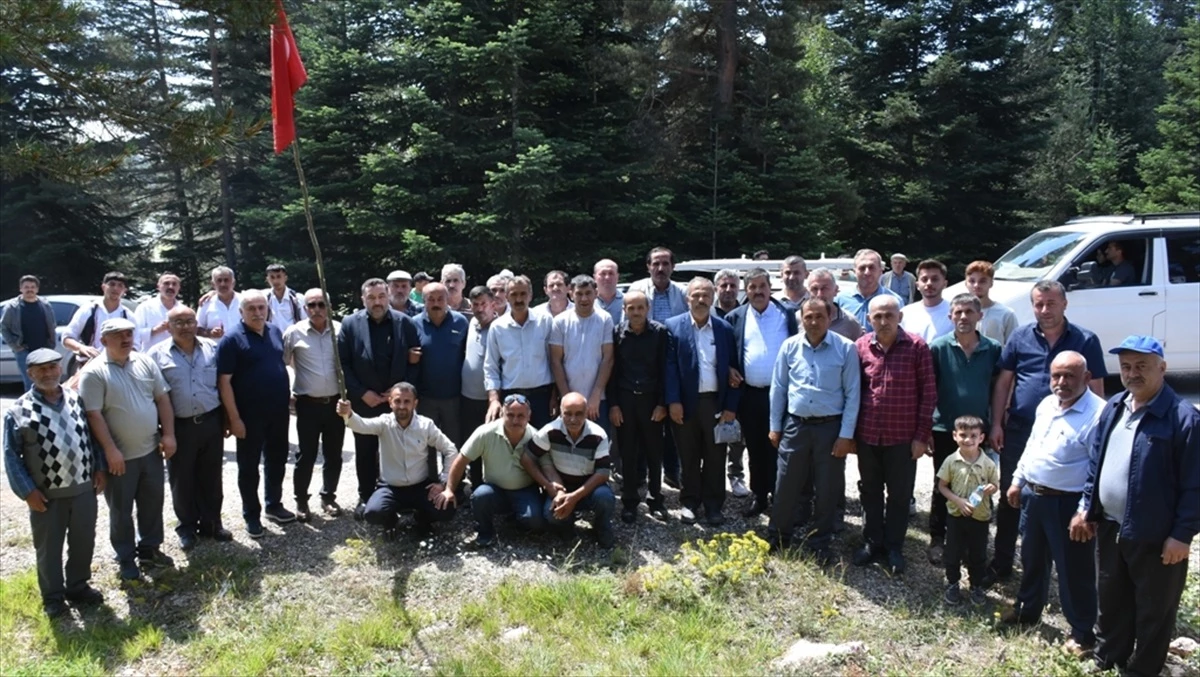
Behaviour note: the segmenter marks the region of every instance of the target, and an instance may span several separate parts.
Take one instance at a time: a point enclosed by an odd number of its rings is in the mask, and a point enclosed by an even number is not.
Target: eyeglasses
[[[515,403],[523,405],[528,405],[529,403],[528,399],[524,394],[514,393],[507,396],[503,399],[503,404],[507,406]]]
[[[318,308],[323,309],[327,307],[327,304],[323,301],[316,301],[314,302],[308,302],[305,304],[307,308]]]

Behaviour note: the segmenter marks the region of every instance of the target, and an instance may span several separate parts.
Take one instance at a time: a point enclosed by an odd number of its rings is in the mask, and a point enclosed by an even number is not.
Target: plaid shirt
[[[932,418],[937,400],[936,385],[931,354],[924,340],[899,328],[897,337],[890,349],[886,350],[879,344],[874,333],[865,334],[855,342],[860,361],[862,376],[860,409],[857,426],[857,439],[866,444],[884,446],[919,441],[929,445],[932,441]]]

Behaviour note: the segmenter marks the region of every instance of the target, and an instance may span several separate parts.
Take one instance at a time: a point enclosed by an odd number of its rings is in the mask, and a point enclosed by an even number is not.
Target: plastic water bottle
[[[984,492],[985,488],[984,485],[978,485],[976,489],[973,491],[968,499],[968,504],[973,508],[977,507],[982,501],[984,497]]]

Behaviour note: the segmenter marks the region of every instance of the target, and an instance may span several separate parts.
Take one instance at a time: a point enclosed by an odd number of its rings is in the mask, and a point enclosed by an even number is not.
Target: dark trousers
[[[36,554],[38,586],[43,602],[64,599],[66,593],[80,591],[86,587],[90,578],[96,531],[97,498],[89,485],[83,492],[75,496],[46,500],[46,512],[30,512],[30,523]],[[63,556],[64,541],[68,554],[64,579]]]
[[[947,500],[938,489],[938,482],[937,473],[946,459],[957,450],[957,443],[953,440],[952,432],[936,431],[932,432],[933,440],[933,466],[934,470],[932,495],[930,507],[928,524],[931,544],[940,544],[946,540],[947,532]]]
[[[1095,641],[1094,627],[1097,617],[1097,602],[1094,541],[1080,543],[1069,539],[1069,523],[1076,512],[1080,493],[1040,497],[1027,485],[1021,493],[1022,576],[1017,601],[1020,617],[1031,620],[1039,617],[1047,601],[1052,566],[1057,569],[1060,601],[1064,616],[1070,625],[1072,637],[1078,642],[1089,645]]]
[[[633,509],[639,503],[639,493],[644,475],[637,469],[645,467],[648,475],[647,504],[653,507],[663,506],[662,475],[663,423],[651,421],[651,416],[658,403],[654,394],[636,394],[632,391],[621,389],[617,395],[617,404],[621,409],[623,421],[617,431],[624,472],[622,486],[622,503],[626,508]]]
[[[838,498],[845,494],[845,458],[836,458],[831,454],[840,430],[841,420],[835,420],[814,425],[802,423],[799,416],[786,414],[778,452],[777,469],[778,480],[774,493],[774,501],[768,529],[784,540],[790,539],[797,519],[797,508],[805,486],[811,484],[815,486],[816,508],[814,528],[807,541],[808,546],[816,550],[828,547],[833,537],[836,522]]]
[[[1099,603],[1097,659],[1105,666],[1123,666],[1126,672],[1138,675],[1158,675],[1164,664],[1176,623],[1176,616],[1185,584],[1188,564],[1187,560],[1168,566],[1161,564],[1162,542],[1117,541],[1119,524],[1103,519],[1098,525],[1098,589]]]
[[[365,505],[369,501],[379,482],[379,438],[375,435],[366,435],[353,433],[355,449],[355,464],[359,502]],[[390,407],[386,404],[371,408],[357,402],[354,411],[363,418],[370,418],[390,412]]]
[[[223,499],[222,471],[224,457],[222,416],[219,408],[198,417],[174,419],[177,447],[176,453],[167,461],[168,477],[172,493],[173,508],[179,523],[176,532],[195,534],[201,527],[210,531],[220,525]]]
[[[379,485],[367,501],[364,519],[367,523],[381,526],[385,528],[392,528],[397,524],[399,512],[414,511],[418,524],[427,524],[437,521],[447,521],[453,518],[454,508],[452,504],[443,509],[436,508],[428,497],[427,483],[419,483],[411,486],[394,486],[383,484]]]
[[[470,399],[464,396],[460,401],[460,412],[461,432],[464,441],[480,426],[484,424],[488,408],[488,401]],[[483,484],[482,475],[482,459],[477,459],[470,463],[468,474],[472,486],[477,487]]]
[[[152,552],[160,547],[164,539],[163,511],[164,497],[164,464],[162,456],[156,451],[136,459],[125,461],[125,473],[119,476],[110,474],[104,491],[110,514],[110,540],[117,560],[122,562],[132,560],[136,554]],[[137,511],[135,531],[134,507]]]
[[[246,520],[257,520],[260,516],[262,508],[258,498],[258,488],[260,477],[259,466],[261,462],[264,482],[264,496],[266,507],[271,508],[282,505],[282,486],[285,474],[289,447],[288,442],[289,417],[287,411],[258,414],[245,421],[246,437],[236,441],[236,456],[238,468],[238,486],[243,505],[243,515]]]
[[[994,570],[1001,572],[1011,571],[1015,557],[1015,550],[1020,522],[1020,509],[1011,507],[1006,500],[999,500],[996,515],[996,533],[992,566]],[[1032,423],[1019,419],[1010,419],[1005,428],[1004,446],[1000,456],[1001,484],[998,495],[1002,497],[1006,495],[1014,473],[1031,433]]]
[[[717,445],[714,440],[714,427],[717,423],[716,416],[720,411],[715,393],[700,393],[695,409],[682,425],[672,425],[678,450],[682,480],[680,495],[680,504],[694,511],[703,506],[708,515],[721,511],[725,497],[725,455],[723,445]]]
[[[743,458],[746,447],[744,442],[737,442],[726,445],[727,456],[728,460],[727,475],[730,480],[737,479],[744,479],[744,471]]]
[[[971,588],[980,588],[986,572],[989,522],[969,517],[947,515],[944,525],[945,548],[943,562],[948,583],[957,584],[961,580],[961,564],[966,563]]]
[[[305,396],[296,396],[296,422],[298,441],[298,451],[293,474],[294,493],[297,501],[307,501],[319,447],[323,456],[321,498],[330,501],[335,500],[343,462],[343,449],[346,428],[343,420],[336,412],[336,397],[323,401]]]
[[[907,529],[909,504],[914,487],[916,464],[911,455],[911,442],[892,445],[873,445],[860,443],[857,448],[858,464],[860,476],[860,498],[864,513],[864,539],[871,548],[885,548],[890,552],[902,552]],[[886,488],[886,513],[884,494]]]
[[[681,462],[676,443],[674,425],[664,425],[663,432],[663,459],[662,463],[664,476],[679,477],[681,472]]]
[[[750,489],[758,501],[765,502],[770,494],[776,491],[777,453],[769,440],[770,415],[769,388],[761,388],[742,386],[743,393],[739,407],[739,420],[747,452],[750,477]]]
[[[418,409],[420,414],[432,420],[437,427],[457,446],[461,445],[464,438],[461,429],[461,406],[459,396],[454,398],[438,399],[430,398],[421,400]]]
[[[525,389],[510,389],[501,391],[501,400],[511,394],[524,394],[528,400],[531,409],[530,422],[536,429],[541,429],[553,419],[550,413],[550,405],[551,385]]]

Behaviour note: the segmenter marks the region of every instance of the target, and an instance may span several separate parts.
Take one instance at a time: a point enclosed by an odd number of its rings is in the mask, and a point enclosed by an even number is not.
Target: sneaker
[[[264,536],[265,532],[262,523],[259,519],[252,519],[247,521],[246,529],[249,536],[254,539],[258,539]]]
[[[637,514],[636,508],[628,507],[622,508],[621,517],[622,522],[626,524],[633,524],[636,522]]]
[[[984,606],[988,601],[986,589],[982,587],[973,587],[970,591],[970,599],[973,605],[978,606]]]
[[[947,605],[958,606],[962,601],[961,593],[959,583],[949,583],[944,591],[943,600]]]
[[[141,572],[137,564],[134,559],[130,559],[119,562],[119,577],[121,581],[137,581],[141,580]]]
[[[743,498],[750,495],[750,491],[741,477],[734,477],[730,479],[731,494],[737,498]]]
[[[101,604],[104,600],[103,594],[97,589],[86,584],[83,588],[75,591],[67,592],[65,596],[66,600],[74,604],[81,606],[88,606]]]
[[[296,504],[295,519],[300,522],[305,523],[309,522],[311,518],[311,513],[308,504],[307,499],[297,499]]]
[[[69,614],[69,608],[63,600],[59,599],[51,599],[43,601],[43,609],[48,618],[55,619],[60,618]]]
[[[342,509],[335,499],[322,497],[321,499],[323,512],[332,517],[338,517],[342,513]]]
[[[944,547],[942,543],[938,542],[934,542],[928,547],[927,552],[928,561],[935,566],[942,566],[944,554]]]
[[[265,513],[267,518],[278,524],[290,523],[296,520],[296,515],[281,505],[276,505],[265,509]]]
[[[150,567],[170,568],[174,567],[174,560],[163,552],[158,547],[154,549],[138,553],[137,557],[141,566],[145,568]]]
[[[694,512],[689,507],[682,507],[680,511],[680,519],[683,524],[691,525],[696,523],[696,517]]]
[[[904,556],[899,552],[889,552],[887,556],[887,569],[890,574],[894,576],[902,575],[906,569],[906,562]]]

